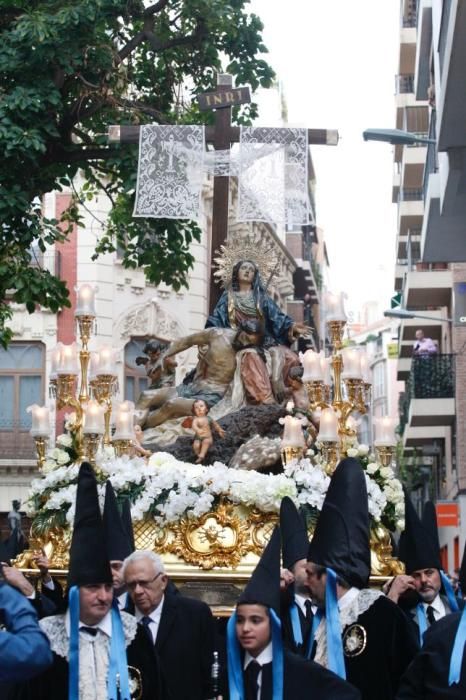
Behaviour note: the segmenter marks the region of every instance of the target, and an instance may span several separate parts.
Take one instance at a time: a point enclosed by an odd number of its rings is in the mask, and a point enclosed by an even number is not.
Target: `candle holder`
[[[364,386],[362,379],[346,378],[345,377],[344,382],[346,389],[349,403],[352,404],[348,414],[353,410],[357,410],[360,414],[366,414],[366,408]]]
[[[383,467],[387,467],[391,466],[396,448],[394,445],[375,445],[376,454],[378,463]]]
[[[133,441],[130,439],[113,439],[112,444],[115,450],[116,457],[121,457],[125,455],[130,456],[133,445]]]
[[[105,412],[104,417],[105,427],[103,443],[106,447],[112,443],[111,437],[110,424],[112,406],[112,397],[117,389],[117,379],[114,375],[108,374],[100,374],[90,382],[93,395],[98,402],[105,407]]]
[[[342,340],[344,328],[346,324],[346,320],[332,320],[327,322],[330,338],[330,342],[336,351],[343,349]]]
[[[80,402],[85,402],[89,399],[88,386],[88,370],[90,357],[90,353],[88,350],[88,343],[91,336],[91,332],[95,317],[90,315],[78,315],[76,317],[78,322],[80,338],[82,346],[82,348],[79,353],[81,372],[81,381],[79,395]]]
[[[83,436],[83,450],[85,455],[93,467],[97,466],[96,465],[95,458],[100,445],[103,436],[99,433],[85,433]]]
[[[331,476],[335,470],[338,460],[339,456],[338,449],[339,444],[338,441],[321,441],[321,450],[325,465],[325,470],[327,475]]]
[[[35,445],[37,453],[37,466],[40,471],[42,469],[46,460],[46,449],[48,441],[48,437],[42,436],[34,436]]]
[[[306,388],[311,406],[314,411],[315,408],[322,407],[326,404],[325,399],[325,389],[324,384],[322,380],[313,380],[309,381],[305,381],[304,384]]]
[[[84,459],[83,442],[83,410],[81,402],[75,397],[75,392],[76,374],[59,374],[57,378],[57,383],[56,387],[57,395],[57,408],[60,409],[69,406],[75,410],[76,416],[76,429],[75,436],[77,455],[79,460]]]
[[[284,446],[281,450],[281,457],[283,466],[287,465],[294,460],[301,460],[304,455],[304,447],[300,446]]]

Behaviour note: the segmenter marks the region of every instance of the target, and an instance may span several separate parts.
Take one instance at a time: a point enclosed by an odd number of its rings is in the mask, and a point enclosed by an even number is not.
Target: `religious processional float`
[[[214,584],[244,582],[252,572],[278,518],[281,499],[288,495],[304,513],[311,534],[336,464],[344,456],[356,457],[364,468],[372,526],[372,575],[381,578],[401,571],[400,563],[392,557],[390,533],[403,527],[404,495],[392,467],[396,443],[394,423],[389,417],[376,420],[374,447],[357,443],[357,418],[370,411],[370,389],[367,357],[362,348],[342,346],[346,318],[342,296],[326,295],[326,328],[332,352],[329,357],[310,349],[299,357],[289,348],[299,335],[306,337],[310,330],[282,313],[266,290],[278,265],[269,246],[260,239],[244,236],[223,245],[217,259],[217,276],[225,289],[202,332],[174,340],[153,360],[156,379],[135,405],[128,401],[117,402],[118,387],[114,352],[108,346],[91,353],[88,347],[95,321],[94,289],[88,284],[79,288],[76,312],[80,344],[58,345],[53,354],[50,390],[58,410],[68,409],[64,432],[50,445],[49,407],[32,406],[32,435],[36,443],[40,476],[33,481],[25,508],[32,519],[30,548],[15,561],[20,568],[32,571],[35,552],[42,547],[57,574],[66,572],[74,512],[78,471],[82,460],[88,460],[95,468],[102,506],[106,480],[110,480],[120,503],[129,498],[137,549],[153,549],[163,557],[168,573],[178,580]],[[197,345],[201,350],[196,370],[176,387],[166,372],[166,359]],[[165,175],[178,156],[173,144],[156,158]],[[301,202],[307,201],[307,174],[303,172]],[[267,394],[266,400],[252,394],[258,384]],[[143,428],[141,441],[135,436],[134,422]],[[296,180],[291,191],[296,198]]]

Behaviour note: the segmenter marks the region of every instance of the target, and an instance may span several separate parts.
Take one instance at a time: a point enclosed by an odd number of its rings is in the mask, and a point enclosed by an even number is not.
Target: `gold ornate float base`
[[[162,556],[167,573],[183,590],[211,602],[212,596],[218,601],[217,607],[231,607],[239,590],[249,578],[278,519],[277,514],[265,513],[243,506],[223,501],[212,511],[199,518],[181,518],[177,523],[161,528],[151,519],[134,522],[136,548],[153,550]],[[17,559],[14,565],[32,574],[39,574],[32,560],[37,551],[43,548],[51,563],[51,573],[64,578],[68,567],[69,547],[71,534],[69,529],[52,529],[41,535],[34,534],[34,522],[29,550],[23,552]],[[373,585],[379,585],[387,578],[403,571],[401,563],[393,558],[389,533],[383,526],[379,526],[371,533],[371,560]]]

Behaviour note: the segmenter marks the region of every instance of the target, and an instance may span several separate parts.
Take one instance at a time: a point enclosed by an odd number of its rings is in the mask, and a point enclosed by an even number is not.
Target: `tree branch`
[[[158,2],[157,2],[145,9],[143,16],[146,17],[151,16],[163,10],[168,4],[169,0],[158,0]]]

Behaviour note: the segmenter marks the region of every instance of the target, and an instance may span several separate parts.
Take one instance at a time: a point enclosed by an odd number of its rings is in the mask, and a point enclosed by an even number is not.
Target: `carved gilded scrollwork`
[[[196,520],[184,518],[172,526],[174,539],[165,545],[165,551],[173,553],[180,557],[190,564],[194,564],[203,569],[211,569],[215,567],[226,567],[233,568],[237,566],[250,549],[249,528],[248,522],[236,514],[234,506],[230,504],[221,503],[215,511],[208,513]]]
[[[274,527],[278,522],[278,515],[274,514],[265,514],[253,509],[248,516],[251,523],[251,544],[250,551],[259,556],[262,552],[272,533]]]
[[[404,573],[404,566],[399,560],[394,558],[392,554],[392,546],[389,533],[384,527],[380,526],[371,530],[371,536],[370,540],[371,548],[371,573],[375,576],[393,576]]]

